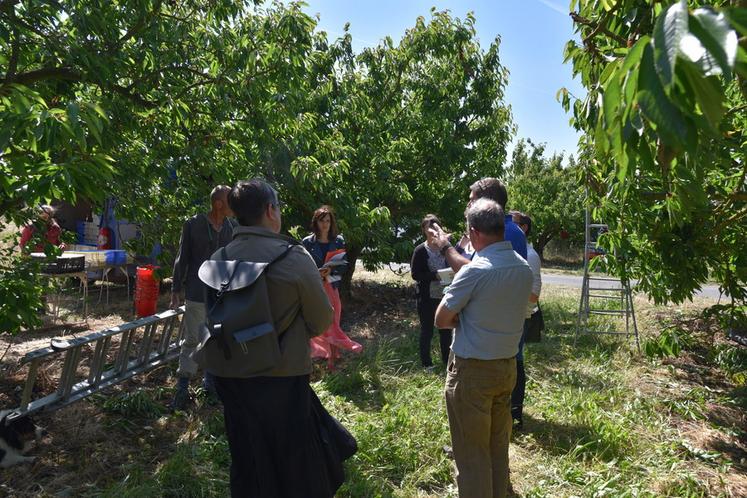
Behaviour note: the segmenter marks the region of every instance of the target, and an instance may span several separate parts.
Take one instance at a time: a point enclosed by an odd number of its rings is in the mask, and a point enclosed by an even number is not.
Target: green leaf
[[[75,103],[70,103],[67,107],[67,113],[69,121],[72,126],[77,126],[79,119],[79,106]]]
[[[635,97],[635,93],[637,90],[639,70],[639,67],[629,70],[625,78],[624,85],[624,95],[626,107],[625,106],[624,118],[634,109],[633,104]]]
[[[609,12],[610,11],[614,8],[617,3],[617,0],[602,0],[601,2],[603,7],[605,11]]]
[[[672,5],[657,19],[654,30],[654,38],[656,69],[665,87],[670,89],[674,82],[674,74],[677,55],[682,38],[688,33],[688,12],[685,0],[681,0]]]
[[[737,61],[736,62],[734,71],[742,77],[742,78],[747,79],[747,51],[746,51],[740,47],[738,51]]]
[[[617,117],[617,113],[620,103],[620,94],[621,90],[620,85],[620,81],[616,74],[609,81],[604,89],[603,98],[603,105],[606,127],[611,128],[616,117]]]
[[[656,126],[656,130],[660,137],[669,145],[681,151],[687,138],[687,129],[681,112],[674,106],[665,93],[655,69],[653,50],[650,45],[645,47],[639,73],[638,84],[639,89],[636,99],[644,116]]]
[[[722,11],[726,15],[730,22],[733,27],[739,31],[742,35],[747,35],[747,8],[743,8],[731,7],[732,8],[727,8]]]
[[[644,35],[629,49],[627,54],[623,62],[622,67],[622,71],[627,71],[631,69],[640,62],[645,46],[650,43],[651,39],[648,35]]]
[[[686,78],[692,88],[700,108],[713,130],[711,131],[717,131],[724,112],[722,101],[723,93],[716,76],[705,77],[694,64],[684,60],[682,66]]]
[[[707,76],[718,74],[722,74],[730,80],[736,57],[738,44],[736,32],[732,29],[724,15],[705,8],[695,9],[691,17],[690,30],[708,52],[702,56],[699,62]]]
[[[101,133],[102,129],[99,121],[94,114],[89,111],[91,110],[84,109],[81,116],[86,124],[88,129],[89,133],[93,135],[99,145],[103,145]]]
[[[624,151],[620,151],[622,152],[617,156],[617,163],[618,167],[617,172],[617,177],[620,182],[624,182],[627,176],[629,168],[629,159],[627,155]]]

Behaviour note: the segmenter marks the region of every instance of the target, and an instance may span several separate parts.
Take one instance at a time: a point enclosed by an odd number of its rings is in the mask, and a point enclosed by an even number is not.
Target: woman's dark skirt
[[[232,460],[230,472],[232,498],[328,498],[333,496],[341,483],[330,472],[320,434],[318,419],[313,410],[312,392],[307,375],[294,377],[259,377],[244,379],[216,377],[215,386],[224,407],[225,423]]]

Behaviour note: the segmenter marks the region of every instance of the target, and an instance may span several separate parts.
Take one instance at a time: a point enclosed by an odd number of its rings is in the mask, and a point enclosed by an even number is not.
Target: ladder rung
[[[96,378],[96,374],[98,370],[101,359],[103,348],[104,338],[99,338],[96,343],[93,355],[90,362],[89,371],[88,382],[92,384]]]
[[[626,313],[626,311],[624,310],[591,310],[590,308],[589,312],[590,314],[605,315],[621,315]]]
[[[588,297],[591,298],[606,299],[615,300],[619,300],[623,298],[620,296],[609,295],[605,295],[589,294]]]
[[[158,324],[154,323],[145,326],[144,330],[144,334],[142,338],[139,350],[137,357],[139,363],[144,363],[151,349],[154,335]]]
[[[587,276],[586,278],[587,280],[604,281],[609,281],[621,283],[620,279],[616,278],[604,277],[597,277]]]
[[[94,384],[98,384],[100,382],[106,363],[107,356],[111,343],[112,337],[108,336],[104,338],[104,342],[99,360],[93,381]]]
[[[26,382],[22,394],[20,408],[22,410],[26,410],[31,400],[31,397],[36,379],[38,367],[41,360],[36,359],[32,361],[29,370]]]
[[[590,331],[585,331],[580,334],[580,335],[587,334],[593,334],[614,335],[635,335],[635,332],[610,331],[594,331],[588,330]]]
[[[606,224],[593,224],[593,223],[588,225],[590,229],[591,228],[606,228],[609,226]]]
[[[588,290],[591,291],[597,291],[620,292],[626,290],[622,288],[612,288],[606,287],[608,288],[603,287],[599,288],[595,287],[589,287]]]

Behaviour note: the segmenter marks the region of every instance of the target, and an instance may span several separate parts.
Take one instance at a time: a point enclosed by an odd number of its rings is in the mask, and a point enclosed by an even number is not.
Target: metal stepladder
[[[184,307],[174,310],[169,310],[98,332],[67,340],[52,339],[50,346],[27,353],[20,362],[29,366],[19,406],[8,415],[9,420],[26,416],[34,412],[55,410],[115,385],[140,373],[148,371],[174,360],[179,355],[182,336]],[[42,397],[35,396],[34,387],[44,365],[53,365],[61,356],[63,360],[55,391]]]
[[[582,334],[619,335],[634,336],[637,348],[640,353],[640,345],[631,289],[629,280],[625,278],[621,279],[609,276],[598,276],[590,271],[590,263],[594,257],[607,255],[597,245],[598,235],[607,230],[607,224],[591,223],[590,214],[587,206],[585,214],[584,274],[576,325],[575,340]],[[615,316],[624,318],[625,324],[625,330],[593,330],[590,318],[595,315],[600,316]]]

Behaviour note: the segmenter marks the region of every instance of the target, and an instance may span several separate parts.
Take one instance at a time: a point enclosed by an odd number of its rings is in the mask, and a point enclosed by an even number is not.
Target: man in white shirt
[[[534,324],[542,323],[542,318],[538,303],[542,285],[541,276],[541,266],[540,257],[531,244],[527,243],[527,261],[532,271],[533,280],[524,327],[524,331],[519,346],[519,351],[516,358],[517,372],[517,381],[511,397],[511,414],[517,430],[523,430],[523,403],[525,395],[526,378],[523,357],[523,350],[529,329]],[[517,211],[512,211],[512,220],[524,233],[528,237],[532,228],[532,220],[530,216]]]

